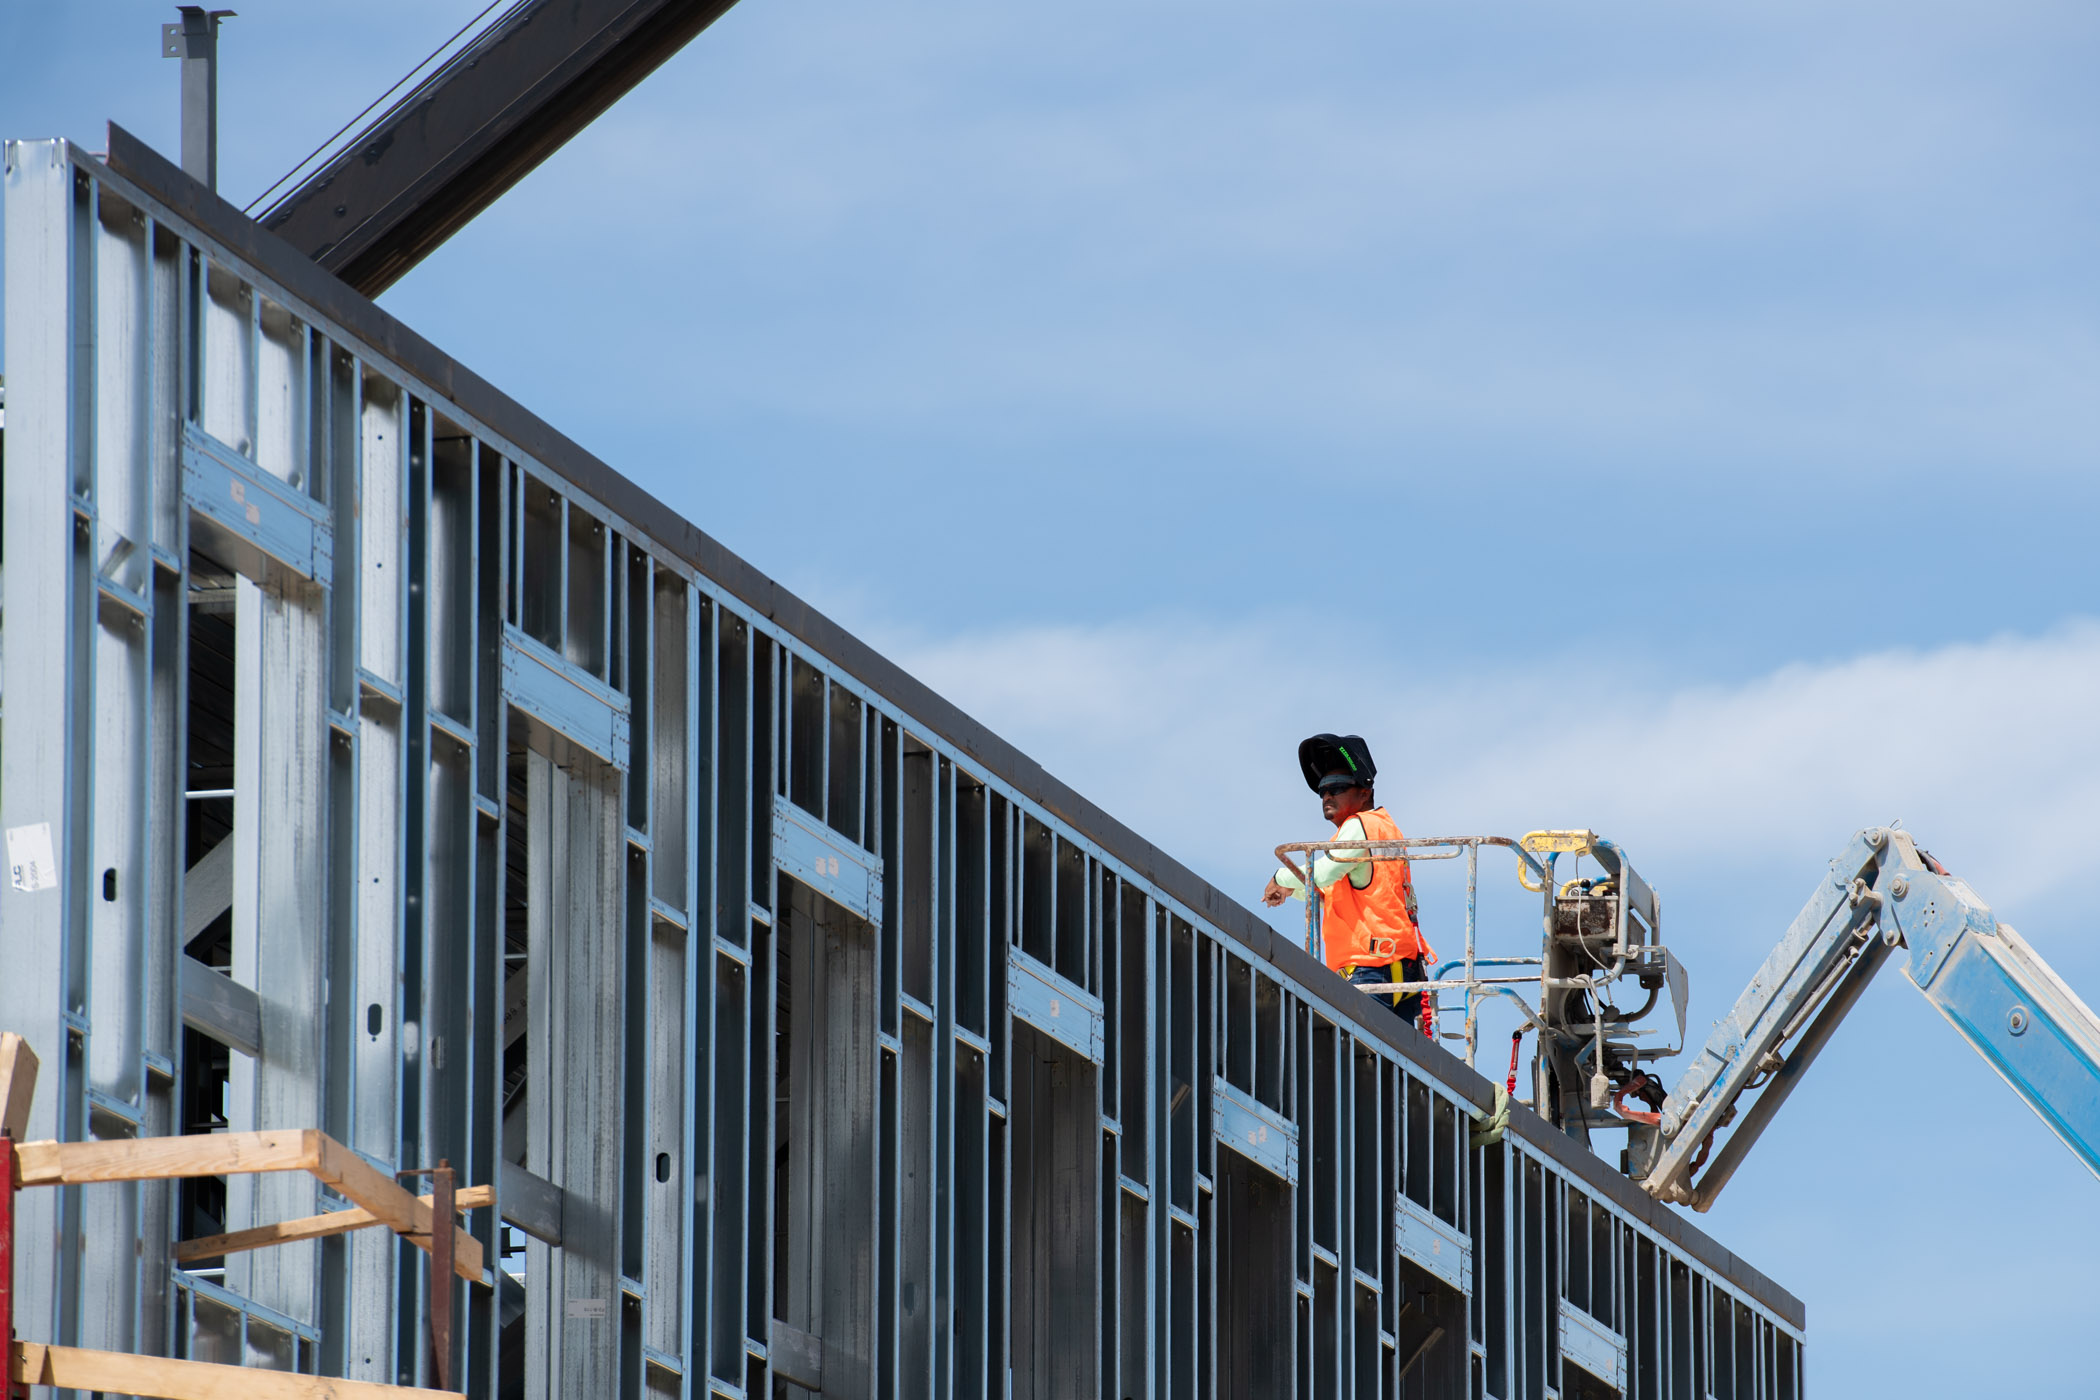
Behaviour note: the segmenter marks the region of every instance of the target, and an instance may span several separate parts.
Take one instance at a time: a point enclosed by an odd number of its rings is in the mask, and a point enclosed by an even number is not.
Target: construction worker
[[[1299,762],[1308,786],[1321,797],[1323,817],[1335,824],[1335,847],[1312,863],[1312,879],[1324,894],[1323,951],[1327,965],[1355,985],[1382,987],[1426,980],[1424,967],[1435,955],[1420,934],[1410,863],[1404,858],[1372,861],[1365,850],[1348,842],[1401,840],[1402,832],[1374,796],[1375,764],[1361,736],[1323,733],[1307,738],[1299,747]],[[1275,873],[1262,893],[1263,904],[1273,907],[1306,893],[1301,879],[1286,866]],[[1380,995],[1402,1018],[1432,1034],[1423,1014],[1422,993]]]

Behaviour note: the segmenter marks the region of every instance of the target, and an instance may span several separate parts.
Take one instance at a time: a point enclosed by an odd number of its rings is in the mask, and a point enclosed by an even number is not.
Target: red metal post
[[[455,1175],[447,1159],[442,1158],[433,1173],[433,1236],[430,1257],[430,1320],[433,1376],[438,1389],[451,1390],[449,1373],[452,1356],[453,1306],[456,1290],[454,1277],[456,1212]]]
[[[18,1176],[13,1137],[0,1129],[0,1392],[10,1400],[27,1397],[27,1386],[17,1386],[12,1377],[14,1349],[13,1302],[14,1268],[15,1204]]]

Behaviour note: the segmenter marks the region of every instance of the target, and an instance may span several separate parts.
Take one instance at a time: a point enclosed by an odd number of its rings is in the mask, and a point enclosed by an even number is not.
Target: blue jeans
[[[1396,969],[1402,982],[1420,982],[1426,980],[1421,959],[1404,959],[1390,966],[1351,968],[1346,979],[1353,985],[1386,987],[1393,983]],[[1422,993],[1414,993],[1396,998],[1384,995],[1373,998],[1380,1004],[1391,1007],[1399,1017],[1413,1026],[1420,1023]]]

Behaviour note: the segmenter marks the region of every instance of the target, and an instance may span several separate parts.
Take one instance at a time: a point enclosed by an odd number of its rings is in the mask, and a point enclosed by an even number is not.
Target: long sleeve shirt
[[[1365,849],[1344,847],[1313,859],[1312,880],[1322,890],[1328,889],[1346,877],[1354,887],[1361,889],[1369,886],[1372,875],[1372,864]],[[1291,892],[1293,898],[1305,899],[1305,889],[1302,879],[1288,867],[1279,867],[1274,878],[1279,886]],[[1352,816],[1341,825],[1336,834],[1337,841],[1367,839],[1361,819]]]

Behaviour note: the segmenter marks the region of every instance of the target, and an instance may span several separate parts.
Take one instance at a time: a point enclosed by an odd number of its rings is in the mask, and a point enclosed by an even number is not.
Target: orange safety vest
[[[1406,859],[1373,861],[1371,882],[1360,890],[1346,877],[1321,892],[1324,902],[1322,939],[1325,962],[1332,970],[1345,973],[1349,967],[1385,967],[1400,959],[1417,958],[1430,962],[1435,955],[1420,933],[1410,863]],[[1401,831],[1383,807],[1357,813],[1368,841],[1401,840]]]

